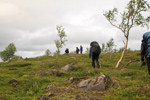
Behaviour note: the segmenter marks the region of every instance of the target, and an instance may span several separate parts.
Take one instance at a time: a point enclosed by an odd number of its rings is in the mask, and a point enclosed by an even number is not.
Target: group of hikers
[[[79,51],[81,55],[83,51],[83,48],[81,44],[80,46],[80,50],[77,46],[76,49],[76,54],[79,54]],[[67,48],[66,47],[65,54],[68,54],[69,53],[69,49]]]
[[[141,45],[141,61],[142,63],[140,64],[144,65],[146,62],[148,69],[148,73],[150,76],[150,32],[147,32],[143,34],[143,37]],[[89,58],[92,58],[92,65],[94,69],[95,67],[95,62],[96,60],[97,67],[100,68],[100,65],[98,60],[99,58],[100,52],[101,54],[101,49],[99,45],[96,41],[94,41],[90,43]],[[84,47],[80,46],[80,50],[78,48],[77,46],[76,49],[76,54],[78,54],[79,52],[80,51],[80,55],[81,53],[82,55],[83,48]],[[65,53],[69,54],[67,53],[69,53],[69,49],[67,48],[65,51]]]

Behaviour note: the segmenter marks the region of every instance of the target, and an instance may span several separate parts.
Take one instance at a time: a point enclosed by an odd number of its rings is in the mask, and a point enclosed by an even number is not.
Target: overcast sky
[[[119,10],[119,12],[122,12],[129,0],[0,0],[0,51],[3,51],[10,43],[14,43],[18,51],[14,54],[24,57],[35,57],[39,56],[44,55],[46,50],[49,49],[53,54],[56,50],[55,41],[57,38],[57,34],[56,25],[62,25],[66,32],[68,41],[67,41],[65,46],[61,49],[61,53],[64,53],[65,48],[69,48],[70,52],[75,51],[76,47],[83,46],[84,52],[89,45],[91,41],[96,41],[100,44],[108,42],[112,37],[118,48],[123,47],[123,40],[125,40],[123,33],[119,30],[112,26],[110,24],[103,15],[104,11],[112,10],[116,6]],[[131,30],[129,38],[129,42],[128,47],[134,50],[139,50],[143,32],[150,31],[145,28],[136,27]]]

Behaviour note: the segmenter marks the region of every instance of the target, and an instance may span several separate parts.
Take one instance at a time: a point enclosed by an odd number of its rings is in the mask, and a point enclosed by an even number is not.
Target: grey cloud
[[[26,50],[33,51],[37,50],[36,51],[45,49],[48,45],[50,45],[54,44],[54,39],[55,39],[57,34],[53,33],[47,28],[48,29],[43,29],[36,31],[32,33],[27,33],[29,34],[23,35],[25,36],[21,38],[23,39],[20,39],[16,42],[20,42],[18,43],[19,45],[17,46],[21,48],[18,49],[22,50]]]

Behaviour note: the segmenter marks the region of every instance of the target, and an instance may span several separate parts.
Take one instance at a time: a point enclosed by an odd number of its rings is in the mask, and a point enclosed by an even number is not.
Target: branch
[[[137,8],[132,18],[131,19],[131,24],[127,31],[129,31],[133,25],[134,23],[133,22],[136,15],[138,11],[138,8]]]
[[[124,45],[125,45],[124,39],[123,41]]]
[[[136,60],[129,61],[126,65],[127,66],[131,63],[133,62],[140,61],[140,59],[136,59]]]
[[[125,36],[125,32],[119,27],[115,25],[106,17],[106,18],[110,23],[111,25],[117,28],[123,32]]]

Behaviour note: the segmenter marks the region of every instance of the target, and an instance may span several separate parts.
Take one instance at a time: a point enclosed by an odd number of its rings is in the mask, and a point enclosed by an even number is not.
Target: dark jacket
[[[76,52],[78,55],[79,51],[79,48],[77,46],[76,48]]]
[[[90,43],[90,44],[89,57],[90,59],[92,54],[99,55],[101,53],[101,49],[99,45],[96,41],[94,41]]]
[[[150,32],[147,32],[143,34],[143,40],[145,43],[146,52],[144,53],[147,53],[147,58],[150,58]]]
[[[69,53],[69,49],[66,49],[65,52],[66,53],[68,54]]]
[[[144,58],[147,53],[145,52],[147,52],[146,48],[146,44],[145,44],[144,40],[140,41],[142,42],[141,45],[141,61],[144,61]]]

